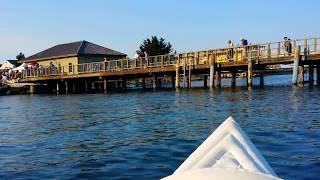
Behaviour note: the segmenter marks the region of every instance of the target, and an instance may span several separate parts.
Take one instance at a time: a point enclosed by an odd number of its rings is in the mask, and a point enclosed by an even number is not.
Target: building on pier
[[[62,72],[68,74],[72,74],[77,73],[77,66],[80,64],[99,62],[106,60],[108,61],[113,60],[121,59],[126,57],[127,55],[123,53],[114,50],[86,41],[79,41],[75,42],[57,45],[41,52],[35,54],[20,61],[20,64],[24,62],[29,63],[35,62],[44,67],[48,67],[52,65],[57,69]],[[63,68],[67,67],[67,69]]]

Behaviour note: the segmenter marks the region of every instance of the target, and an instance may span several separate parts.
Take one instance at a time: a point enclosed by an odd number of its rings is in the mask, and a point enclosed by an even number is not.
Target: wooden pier
[[[153,89],[161,88],[162,80],[170,80],[173,88],[192,88],[192,78],[195,76],[202,76],[204,81],[203,86],[207,87],[209,82],[209,88],[220,88],[222,75],[226,73],[231,74],[231,87],[236,87],[236,78],[238,73],[245,73],[247,78],[247,85],[249,88],[253,86],[253,74],[260,75],[260,85],[264,85],[264,72],[268,65],[289,64],[294,64],[292,75],[292,83],[295,85],[305,83],[304,76],[304,70],[306,66],[309,68],[309,84],[314,85],[314,70],[316,70],[316,82],[320,85],[320,38],[310,38],[305,39],[291,40],[292,48],[292,52],[287,52],[284,46],[284,42],[277,42],[260,44],[256,44],[231,48],[215,49],[191,52],[181,53],[173,55],[164,55],[146,58],[130,59],[122,59],[110,61],[103,61],[96,63],[80,64],[75,66],[54,68],[46,67],[39,69],[28,69],[23,72],[23,77],[20,81],[26,83],[40,83],[47,84],[50,90],[60,93],[64,93],[87,92],[97,90],[107,92],[110,87],[126,89],[128,81],[134,81],[140,82],[142,88],[146,88],[146,81],[152,84]],[[66,71],[71,68],[73,71]]]

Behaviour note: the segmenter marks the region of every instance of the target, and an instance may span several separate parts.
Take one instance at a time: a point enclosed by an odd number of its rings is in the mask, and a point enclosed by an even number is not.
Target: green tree
[[[144,53],[145,51],[147,52],[149,56],[153,56],[169,54],[172,52],[173,52],[172,45],[168,42],[166,42],[164,38],[162,38],[158,39],[157,36],[152,36],[149,40],[149,38],[143,41],[143,42],[140,46],[138,51],[136,51],[139,55],[140,57],[144,57]]]
[[[17,60],[20,60],[25,59],[25,56],[21,51],[16,57]]]

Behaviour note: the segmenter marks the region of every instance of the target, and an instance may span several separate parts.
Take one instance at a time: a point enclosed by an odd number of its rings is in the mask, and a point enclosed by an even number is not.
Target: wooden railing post
[[[317,38],[314,38],[314,52],[317,52]]]
[[[238,48],[236,46],[234,49],[234,60],[236,63],[238,56]]]
[[[271,44],[269,42],[267,52],[267,57],[270,58],[271,56]]]
[[[124,65],[124,64],[123,60],[120,60],[120,69],[123,69]]]
[[[164,66],[164,56],[161,56],[161,62],[163,68]]]
[[[306,57],[308,50],[308,43],[306,38],[304,41],[304,54]]]
[[[242,57],[241,61],[243,61],[244,59],[244,61],[248,60],[247,55],[247,46],[246,46],[244,47],[243,48],[242,53]]]

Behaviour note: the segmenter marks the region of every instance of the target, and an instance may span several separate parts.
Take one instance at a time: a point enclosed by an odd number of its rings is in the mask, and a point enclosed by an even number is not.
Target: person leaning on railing
[[[291,39],[287,37],[284,37],[284,47],[286,52],[290,55],[292,52],[292,48]]]
[[[233,47],[234,49],[234,46],[231,40],[229,40],[227,46],[228,50],[227,48],[227,59],[230,60],[230,59],[233,60],[234,52]]]

